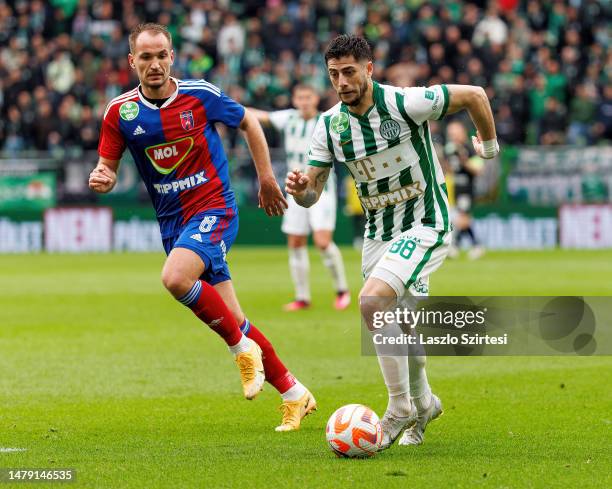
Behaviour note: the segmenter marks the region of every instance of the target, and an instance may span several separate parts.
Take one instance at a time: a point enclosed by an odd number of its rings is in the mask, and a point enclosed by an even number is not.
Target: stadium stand
[[[106,102],[135,84],[125,59],[128,31],[140,21],[156,21],[170,25],[176,52],[175,74],[180,77],[205,77],[245,104],[271,109],[288,107],[291,87],[298,82],[309,82],[326,93],[322,106],[335,104],[335,95],[329,91],[321,51],[335,33],[351,32],[367,36],[376,50],[376,78],[401,86],[456,82],[485,86],[494,106],[501,142],[517,144],[602,144],[612,136],[612,90],[609,79],[612,66],[609,18],[604,3],[588,0],[466,2],[422,2],[417,0],[279,1],[123,1],[33,0],[0,1],[0,148],[9,155],[27,149],[51,151],[72,146],[95,149],[99,119]]]

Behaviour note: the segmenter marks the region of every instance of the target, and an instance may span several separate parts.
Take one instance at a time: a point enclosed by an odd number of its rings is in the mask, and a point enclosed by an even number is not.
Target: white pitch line
[[[24,448],[10,448],[0,447],[0,453],[23,452],[28,450]]]

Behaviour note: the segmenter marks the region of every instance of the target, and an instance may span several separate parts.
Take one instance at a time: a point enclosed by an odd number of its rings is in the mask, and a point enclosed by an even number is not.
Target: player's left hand
[[[280,216],[284,214],[284,211],[288,206],[287,202],[281,191],[280,187],[274,178],[270,177],[271,178],[260,179],[260,187],[258,196],[259,200],[259,208],[263,208],[268,216]]]
[[[472,136],[472,143],[475,151],[477,155],[485,159],[489,159],[493,158],[498,154],[500,150],[499,145],[496,139],[491,140],[487,141],[482,141],[479,131],[476,136]]]

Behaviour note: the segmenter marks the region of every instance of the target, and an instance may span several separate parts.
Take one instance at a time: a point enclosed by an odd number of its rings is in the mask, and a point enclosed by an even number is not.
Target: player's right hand
[[[299,170],[296,169],[288,173],[286,180],[286,185],[285,189],[287,194],[294,195],[298,195],[303,193],[307,188],[310,182],[310,178]]]
[[[264,209],[268,216],[282,216],[288,205],[275,178],[271,176],[268,178],[260,178],[260,188],[258,196],[259,202],[259,207]]]
[[[100,193],[107,193],[111,191],[116,182],[116,173],[105,165],[99,165],[90,173],[89,180],[89,188],[94,191]]]

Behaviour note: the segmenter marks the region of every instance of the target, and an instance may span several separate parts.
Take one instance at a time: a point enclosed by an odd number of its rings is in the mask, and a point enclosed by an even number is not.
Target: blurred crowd
[[[137,82],[127,63],[128,33],[138,22],[153,21],[167,25],[174,38],[176,76],[180,78],[206,78],[243,104],[272,110],[289,107],[291,87],[299,81],[314,85],[323,95],[322,110],[336,103],[335,94],[330,90],[322,54],[328,41],[338,33],[348,32],[365,36],[375,49],[375,79],[400,86],[455,83],[483,85],[492,101],[500,141],[513,144],[606,144],[612,136],[612,50],[610,46],[610,3],[591,0],[510,0],[488,1],[355,0],[233,1],[193,0],[50,0],[14,1],[0,0],[0,149],[9,154],[26,149],[48,150],[77,146],[87,150],[96,149],[101,115],[107,101],[133,87]]]

